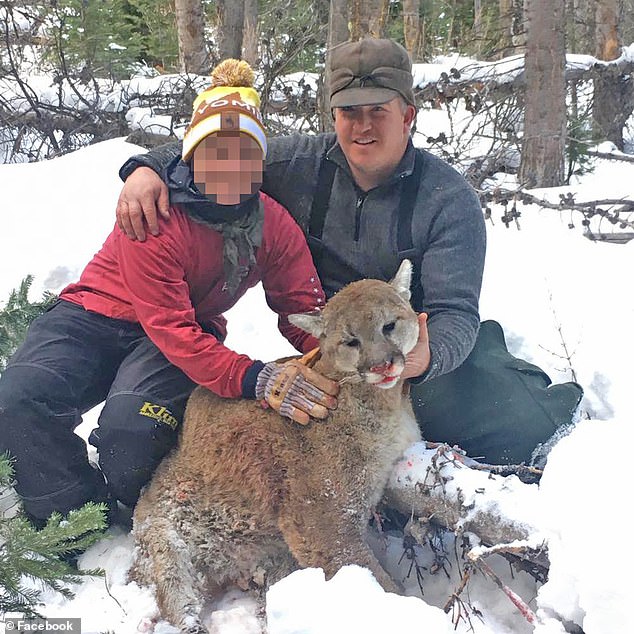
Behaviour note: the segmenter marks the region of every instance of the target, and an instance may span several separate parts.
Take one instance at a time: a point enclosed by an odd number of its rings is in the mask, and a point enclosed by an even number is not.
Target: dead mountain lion
[[[320,338],[321,357],[313,368],[324,375],[342,382],[337,407],[325,422],[313,421],[304,427],[261,407],[256,401],[223,399],[200,387],[195,390],[188,403],[179,446],[163,461],[138,503],[134,515],[134,534],[138,548],[131,576],[142,584],[154,584],[162,616],[186,632],[206,632],[199,617],[205,599],[227,583],[237,583],[241,588],[265,587],[300,567],[321,567],[329,579],[343,565],[353,563],[369,568],[387,591],[398,589],[371,551],[365,540],[371,509],[379,502],[394,464],[406,448],[421,437],[400,377],[406,356],[418,338],[418,318],[408,303],[412,264],[404,260],[391,283],[374,280],[355,281],[336,294],[318,315],[293,315],[290,321]]]

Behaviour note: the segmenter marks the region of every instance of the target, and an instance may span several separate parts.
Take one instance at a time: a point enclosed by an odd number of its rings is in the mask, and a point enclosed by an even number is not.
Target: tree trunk
[[[409,53],[413,62],[418,61],[421,40],[420,39],[420,0],[403,0],[403,27],[405,47]]]
[[[584,52],[583,46],[584,34],[584,17],[582,17],[583,6],[588,0],[566,0],[566,19],[567,23],[566,38],[566,48],[569,53],[577,53]],[[585,51],[589,50],[586,47]]]
[[[368,1],[370,14],[368,24],[368,34],[373,36],[382,38],[386,37],[386,30],[389,11],[390,0],[372,0]]]
[[[574,14],[572,21],[575,34],[574,38],[576,46],[572,51],[587,54],[591,54],[594,49],[595,17],[597,0],[571,0],[574,7]]]
[[[476,48],[478,59],[481,55],[483,35],[482,14],[482,0],[474,0],[473,4],[474,8],[473,36],[476,42]]]
[[[179,62],[181,71],[186,73],[205,74],[209,73],[209,59],[205,45],[204,32],[204,13],[201,0],[175,0],[175,9],[179,51]]]
[[[621,12],[622,0],[602,0],[596,3],[595,24],[595,56],[599,59],[606,61],[610,61],[618,58],[620,54],[620,39],[618,31],[618,25]]]
[[[624,149],[623,129],[627,120],[632,113],[634,90],[631,77],[619,72],[616,68],[611,72],[603,72],[594,79],[593,120],[593,128],[596,135],[615,144],[619,150]],[[600,2],[596,2],[595,23],[594,53],[597,58],[604,61],[611,61],[620,57],[620,48],[619,23],[622,10],[622,0],[604,0]]]
[[[385,30],[389,6],[389,0],[353,0],[349,3],[350,7],[350,39],[355,41],[367,36],[378,37],[378,38],[385,37]]]
[[[249,63],[252,67],[256,67],[258,56],[258,0],[245,0],[244,9],[244,24],[243,47],[243,53],[242,58]]]
[[[561,186],[565,180],[564,160],[566,125],[565,44],[565,11],[564,0],[527,0],[528,34],[525,61],[526,86],[524,132],[519,178],[523,186],[531,188]]]
[[[511,37],[515,54],[520,54],[525,52],[527,40],[527,22],[528,22],[526,6],[530,0],[511,0]],[[546,5],[549,9],[550,5]]]
[[[330,0],[330,6],[328,30],[328,41],[327,39],[328,50],[332,49],[336,45],[347,41],[350,36],[348,24],[348,0]]]
[[[218,33],[218,53],[220,59],[233,58],[240,59],[242,55],[243,37],[243,32],[245,20],[245,0],[218,0],[218,14],[219,18]]]
[[[634,39],[634,0],[623,0],[623,10],[619,24],[621,35],[621,42],[632,42]]]
[[[323,75],[323,82],[320,86],[321,94],[319,101],[321,105],[320,110],[320,130],[325,132],[333,130],[333,124],[330,109],[328,87],[330,82],[329,73],[329,65],[330,51],[337,45],[347,41],[349,38],[348,21],[348,0],[330,0],[330,5],[325,65],[325,69]]]
[[[499,37],[499,53],[498,57],[503,58],[512,55],[513,51],[511,36],[512,31],[511,16],[511,0],[499,0],[499,19],[498,23]]]
[[[526,39],[526,20],[523,0],[499,0],[499,26],[500,38],[499,53],[498,57],[503,58],[511,55],[520,54],[525,51]]]

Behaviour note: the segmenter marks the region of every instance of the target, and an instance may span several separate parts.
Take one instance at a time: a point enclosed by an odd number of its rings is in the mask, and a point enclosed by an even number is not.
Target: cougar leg
[[[183,632],[190,634],[207,634],[207,629],[203,626],[200,615],[204,602],[202,583],[197,577],[187,544],[174,525],[164,518],[154,516],[146,519],[140,524],[135,523],[134,532],[138,546],[137,559],[131,573],[132,578],[145,585],[155,584],[157,602],[162,616]]]
[[[263,540],[260,557],[255,570],[264,571],[264,576],[260,576],[261,581],[254,576],[255,583],[260,589],[261,593],[265,592],[269,587],[298,569],[298,564],[296,560],[281,536],[277,536]]]
[[[357,529],[356,533],[351,531],[348,543],[344,544],[342,548],[336,548],[324,566],[324,571],[327,579],[331,578],[343,565],[354,564],[368,568],[373,574],[377,581],[386,592],[391,592],[397,594],[402,594],[403,590],[399,585],[384,569],[368,545],[363,541],[363,537]]]
[[[369,568],[379,583],[387,592],[402,593],[398,585],[383,568],[367,543],[367,518],[352,517],[344,518],[331,507],[319,509],[312,505],[311,512],[299,514],[285,514],[280,516],[279,525],[291,552],[302,567],[321,567],[329,580],[343,565],[354,564]]]

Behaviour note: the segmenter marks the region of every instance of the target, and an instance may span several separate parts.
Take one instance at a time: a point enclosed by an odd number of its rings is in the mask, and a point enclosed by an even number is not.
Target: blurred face
[[[256,141],[247,135],[221,136],[214,134],[207,137],[195,148],[192,158],[192,169],[196,186],[210,201],[223,205],[231,205],[238,204],[257,192],[262,185],[263,153]]]
[[[386,103],[373,105],[343,107],[334,109],[335,127],[338,141],[345,155],[357,184],[366,191],[384,182],[394,171],[403,156],[409,139],[410,131],[416,112],[414,107],[405,103],[399,96]]]

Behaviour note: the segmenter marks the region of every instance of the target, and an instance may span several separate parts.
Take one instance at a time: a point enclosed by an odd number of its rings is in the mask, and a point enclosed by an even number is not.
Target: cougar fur
[[[261,590],[300,567],[321,567],[329,579],[342,566],[353,563],[369,568],[386,591],[398,591],[397,585],[384,570],[366,542],[371,512],[381,497],[394,464],[408,446],[420,439],[419,430],[401,379],[405,356],[418,341],[418,317],[409,305],[411,264],[405,259],[391,282],[363,280],[352,283],[333,296],[320,313],[290,316],[292,322],[320,339],[321,357],[313,369],[341,383],[338,405],[325,422],[312,420],[307,426],[298,425],[254,401],[224,399],[199,386],[188,400],[179,446],[163,460],[135,508],[133,532],[137,547],[130,578],[146,585],[155,585],[158,606],[163,617],[185,632],[206,632],[200,616],[204,602],[226,584]]]

